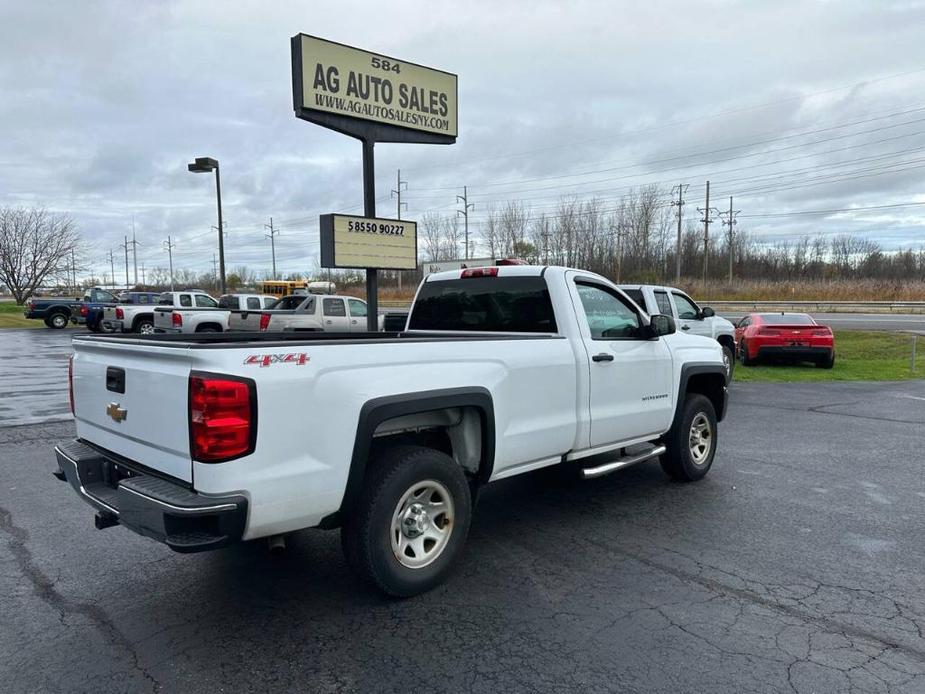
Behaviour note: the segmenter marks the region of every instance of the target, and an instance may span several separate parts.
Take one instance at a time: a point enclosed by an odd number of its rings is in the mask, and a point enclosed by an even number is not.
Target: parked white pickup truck
[[[228,323],[228,330],[257,332],[306,331],[365,332],[367,328],[367,305],[365,301],[354,297],[333,295],[297,294],[284,297],[270,310],[235,312],[230,315]]]
[[[735,326],[728,320],[716,315],[714,310],[708,306],[701,307],[680,289],[670,287],[647,285],[619,285],[622,290],[644,310],[650,313],[660,313],[672,316],[680,330],[687,332],[692,335],[700,335],[717,341],[723,349],[723,357],[727,375],[727,383],[732,381],[736,358]]]
[[[145,305],[125,304],[104,308],[103,322],[115,332],[128,333],[151,334],[155,333],[155,316],[157,311],[165,309],[169,312],[174,307],[190,307],[217,308],[217,301],[206,293],[198,290],[186,290],[177,292],[165,292],[160,294],[155,305]]]
[[[97,511],[98,528],[119,524],[187,553],[268,536],[277,545],[287,533],[305,528],[340,528],[348,564],[369,582],[391,595],[410,596],[432,588],[448,576],[466,541],[476,492],[486,483],[558,464],[591,479],[659,456],[664,471],[675,480],[692,481],[705,477],[713,462],[727,399],[722,353],[718,343],[676,332],[671,317],[645,315],[614,284],[592,273],[556,267],[509,266],[457,270],[430,275],[421,283],[404,333],[364,333],[76,336],[69,381],[78,439],[57,446],[58,475]]]
[[[278,297],[254,294],[227,294],[220,297],[215,308],[201,307],[186,308],[161,306],[154,310],[154,332],[179,333],[222,332],[227,330],[230,315],[235,310],[258,310],[269,307],[277,303]],[[198,299],[195,303],[199,305]]]

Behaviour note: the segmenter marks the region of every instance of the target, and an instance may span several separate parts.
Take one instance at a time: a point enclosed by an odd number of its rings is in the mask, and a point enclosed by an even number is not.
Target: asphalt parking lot
[[[120,528],[96,531],[90,509],[51,475],[53,443],[72,434],[69,422],[0,429],[0,692],[249,691],[352,691],[925,692],[925,510],[923,430],[925,426],[925,381],[884,384],[735,384],[713,472],[694,486],[668,483],[655,463],[597,480],[574,483],[543,471],[493,485],[482,495],[464,561],[449,584],[407,602],[388,600],[368,591],[347,572],[336,532],[307,531],[295,535],[285,557],[270,556],[261,542],[199,555],[179,555]]]

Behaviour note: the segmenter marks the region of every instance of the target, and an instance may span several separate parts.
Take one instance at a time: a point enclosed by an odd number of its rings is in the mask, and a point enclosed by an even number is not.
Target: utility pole
[[[402,181],[400,169],[397,169],[397,185],[396,189],[392,189],[390,193],[391,197],[397,198],[397,219],[401,220],[401,213],[403,204],[407,210],[407,203],[402,203],[401,198],[402,189],[403,184],[407,190],[407,181]],[[396,270],[398,289],[401,290],[402,286],[402,270]]]
[[[677,228],[675,282],[676,286],[680,285],[681,271],[682,226],[682,208],[684,204],[683,195],[690,187],[686,184],[680,184],[671,190],[673,195],[676,189],[678,196],[677,202],[672,202],[671,205],[678,208],[677,213]]]
[[[275,281],[277,279],[277,275],[275,257],[275,235],[279,235],[279,230],[274,228],[272,216],[271,216],[269,225],[264,225],[265,229],[269,229],[269,234],[265,233],[265,237],[269,238],[271,241],[272,265],[272,276]]]
[[[71,277],[73,282],[73,286],[76,292],[77,288],[76,269],[75,253],[73,247],[71,250]]]
[[[733,210],[733,197],[730,195],[729,211],[720,213],[720,217],[724,218],[722,222],[723,226],[728,226],[727,246],[728,256],[728,281],[731,286],[733,279],[734,245],[734,227],[737,223],[736,217],[741,210]]]
[[[137,251],[137,246],[138,242],[136,241],[135,234],[134,215],[132,221],[133,236],[131,241],[134,267],[134,282],[136,286],[138,283],[138,274]]]
[[[169,257],[170,287],[171,291],[174,291],[174,277],[172,261],[172,249],[177,245],[174,243],[172,243],[170,235],[168,235],[168,239],[164,242],[164,246],[165,250],[167,250]]]
[[[143,262],[141,267],[142,277],[142,287],[146,286],[145,271],[145,266]]]
[[[215,254],[213,254],[212,265],[213,263],[213,281],[217,281],[217,277],[218,269],[217,270],[218,261]]]
[[[701,220],[704,225],[704,248],[703,271],[703,278],[704,290],[706,291],[708,268],[709,238],[709,226],[712,222],[711,213],[718,213],[718,209],[710,207],[710,182],[706,180],[706,200],[704,208],[697,208],[699,212],[704,215]]]
[[[115,283],[114,260],[114,256],[113,251],[114,250],[110,249],[111,274],[111,278],[113,289],[115,288]]]
[[[463,210],[457,210],[457,215],[462,214],[464,218],[465,238],[465,251],[464,258],[469,260],[469,241],[468,218],[469,209],[474,209],[475,205],[468,202],[467,186],[464,186],[464,192],[463,196],[457,195],[457,203],[458,205],[461,201],[463,205]]]
[[[128,260],[128,249],[130,244],[127,235],[124,238],[124,243],[122,244],[125,254],[125,276],[126,292],[130,289],[129,279]]]

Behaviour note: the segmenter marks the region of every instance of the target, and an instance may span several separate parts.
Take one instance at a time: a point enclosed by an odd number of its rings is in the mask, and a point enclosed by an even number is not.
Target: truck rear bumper
[[[244,533],[247,516],[247,499],[239,495],[223,497],[206,497],[168,480],[139,472],[131,465],[113,458],[79,440],[59,444],[55,449],[59,470],[55,476],[68,482],[81,498],[98,511],[98,528],[118,523],[137,533],[162,542],[177,552],[196,552],[219,548],[239,541]]]

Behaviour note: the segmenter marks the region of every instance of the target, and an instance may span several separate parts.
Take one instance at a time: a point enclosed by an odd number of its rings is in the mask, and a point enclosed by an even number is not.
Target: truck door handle
[[[686,331],[689,330],[690,330],[690,326],[688,325],[683,325],[681,329]]]
[[[592,361],[597,362],[610,362],[614,360],[614,356],[612,354],[604,353],[600,353],[592,356]]]

